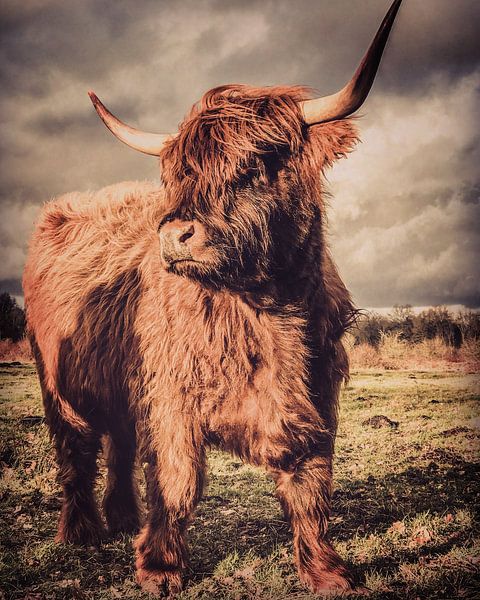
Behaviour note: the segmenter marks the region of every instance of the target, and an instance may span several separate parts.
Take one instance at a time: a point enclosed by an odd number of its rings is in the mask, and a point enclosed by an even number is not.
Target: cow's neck
[[[259,309],[278,311],[286,310],[290,312],[294,308],[304,314],[309,313],[311,309],[318,301],[318,295],[325,295],[324,276],[324,264],[327,257],[328,250],[325,245],[321,222],[319,218],[311,224],[310,232],[306,237],[304,243],[290,259],[290,263],[286,268],[283,263],[279,265],[272,277],[268,282],[263,283],[243,294],[245,301]]]

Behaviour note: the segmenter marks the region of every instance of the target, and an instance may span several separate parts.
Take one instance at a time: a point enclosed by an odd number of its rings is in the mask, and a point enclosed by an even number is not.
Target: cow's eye
[[[174,215],[167,215],[161,220],[158,226],[158,231],[160,230],[163,225],[174,220],[175,219]]]

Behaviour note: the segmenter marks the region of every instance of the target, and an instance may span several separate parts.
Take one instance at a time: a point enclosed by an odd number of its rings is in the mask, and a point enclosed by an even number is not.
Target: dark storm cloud
[[[389,0],[298,0],[294,3],[286,0],[118,1],[85,0],[74,4],[57,0],[3,1],[0,10],[0,83],[3,93],[0,103],[2,125],[0,177],[1,287],[17,294],[27,240],[40,203],[59,193],[96,188],[122,179],[157,178],[157,162],[124,148],[99,124],[85,92],[92,87],[120,117],[145,129],[173,132],[189,108],[208,88],[233,81],[261,85],[281,83],[307,84],[329,94],[344,84],[358,63],[389,4]],[[475,253],[478,249],[477,224],[479,205],[477,169],[480,147],[477,135],[480,51],[477,28],[480,17],[480,3],[476,0],[405,0],[378,77],[359,124],[364,142],[355,153],[329,174],[335,196],[331,212],[333,250],[347,282],[360,305],[390,305],[396,302],[480,304]]]
[[[332,184],[335,192],[331,218],[335,253],[344,275],[362,304],[373,306],[391,305],[393,297],[397,303],[426,304],[464,304],[471,307],[480,305],[480,282],[478,265],[480,208],[478,169],[480,146],[477,133],[480,114],[476,88],[477,75],[471,75],[444,89],[414,98],[392,97],[388,103],[381,99],[374,100],[372,111],[362,124],[364,144],[346,161],[334,171]]]
[[[243,56],[229,62],[228,69],[236,69],[248,79],[252,78],[251,67],[263,77],[269,79],[273,68],[276,83],[283,74],[287,83],[298,83],[298,74],[306,79],[301,81],[322,90],[336,89],[345,83],[345,78],[358,63],[359,58],[368,46],[388,3],[382,0],[355,2],[351,0],[338,0],[334,2],[300,2],[295,5],[286,1],[265,2],[262,11],[270,27],[270,33],[257,48],[252,48],[249,54],[250,61],[245,61]],[[475,0],[408,0],[401,9],[389,48],[388,68],[384,66],[376,85],[379,89],[394,90],[398,93],[414,93],[416,89],[426,87],[435,73],[443,72],[453,79],[472,72],[480,62],[480,45],[478,41],[478,23],[480,19],[480,3]],[[245,7],[245,2],[216,2],[217,9],[228,11],[235,7]],[[254,1],[246,6],[259,7]]]
[[[53,0],[49,2],[33,2],[31,10],[11,0],[3,6],[2,58],[3,70],[12,88],[36,85],[42,88],[51,69],[59,69],[87,82],[100,78],[121,66],[134,68],[156,54],[180,45],[186,36],[194,39],[193,49],[202,56],[206,70],[211,63],[223,83],[229,75],[260,84],[266,80],[291,82],[292,77],[302,76],[309,85],[322,88],[335,88],[342,84],[367,46],[388,4],[384,0],[321,2],[314,0],[292,2],[279,0],[267,2],[167,2],[143,1],[133,4],[127,1],[66,3]],[[389,53],[389,67],[384,69],[376,86],[396,88],[403,93],[416,85],[424,86],[436,72],[443,71],[454,77],[471,72],[480,60],[477,25],[480,18],[480,3],[475,0],[410,0],[401,10]],[[223,44],[225,37],[234,34],[235,16],[241,21],[247,13],[267,24],[263,36],[233,54],[215,60],[215,53]],[[169,75],[167,67],[163,73],[156,73],[158,82]],[[199,23],[199,35],[195,37],[195,26]]]

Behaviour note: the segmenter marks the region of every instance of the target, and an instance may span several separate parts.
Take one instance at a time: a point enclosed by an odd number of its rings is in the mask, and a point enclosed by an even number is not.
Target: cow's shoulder
[[[127,182],[104,188],[96,192],[73,192],[57,198],[45,204],[41,212],[31,241],[24,274],[24,287],[26,295],[50,294],[50,290],[64,289],[66,295],[79,301],[99,285],[108,286],[112,281],[125,276],[126,272],[135,271],[150,255],[155,256],[158,224],[163,214],[163,190],[153,182]]]

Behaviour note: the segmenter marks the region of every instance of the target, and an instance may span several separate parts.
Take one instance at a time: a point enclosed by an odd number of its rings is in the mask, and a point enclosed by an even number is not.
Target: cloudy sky
[[[99,121],[85,92],[92,88],[119,117],[143,129],[173,133],[189,108],[208,88],[225,83],[246,83],[254,85],[307,84],[326,94],[336,91],[350,77],[389,5],[391,0],[115,0],[84,0],[78,3],[61,0],[2,0],[0,7],[0,75],[2,135],[0,173],[0,289],[20,296],[25,248],[40,206],[45,200],[68,191],[93,189],[122,180],[159,178],[156,159],[139,154],[118,143]],[[331,191],[330,239],[336,261],[359,306],[382,307],[408,303],[414,305],[457,304],[480,307],[479,260],[479,177],[480,151],[478,90],[480,85],[479,0],[404,0],[375,84],[359,121],[363,142],[354,153],[328,173]]]

